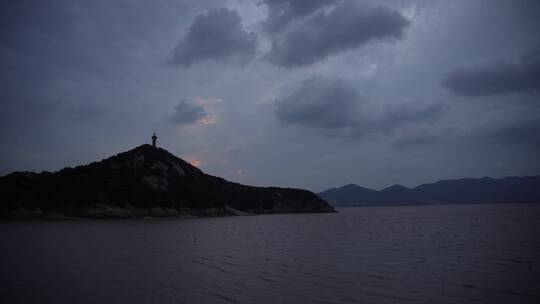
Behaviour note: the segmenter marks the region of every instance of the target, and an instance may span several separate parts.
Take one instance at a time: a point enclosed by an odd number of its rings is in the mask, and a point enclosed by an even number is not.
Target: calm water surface
[[[540,205],[516,204],[512,205],[490,205],[344,208],[333,214],[301,214],[214,218],[135,220],[76,221],[0,223],[0,302],[7,303],[540,303]]]

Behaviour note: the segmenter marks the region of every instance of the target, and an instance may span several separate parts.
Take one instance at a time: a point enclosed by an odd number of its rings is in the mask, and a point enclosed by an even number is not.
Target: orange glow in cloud
[[[186,156],[188,157],[183,157],[183,159],[192,165],[196,167],[200,167],[202,165],[202,161],[198,159],[192,157]]]
[[[210,115],[204,117],[199,121],[204,125],[211,125],[216,123],[217,121],[217,117],[215,115],[211,114],[208,114]]]
[[[195,99],[195,103],[203,108],[208,115],[200,119],[199,122],[204,125],[211,125],[215,124],[218,120],[217,116],[215,113],[215,105],[223,100],[216,98],[205,98],[199,97]]]

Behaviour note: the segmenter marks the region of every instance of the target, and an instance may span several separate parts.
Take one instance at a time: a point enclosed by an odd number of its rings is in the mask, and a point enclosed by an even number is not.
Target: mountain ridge
[[[501,178],[493,178],[489,177],[452,179],[440,180],[436,182],[419,185],[413,188],[409,188],[399,185],[390,186],[378,191],[351,184],[338,188],[332,188],[318,193],[319,196],[334,206],[371,206],[404,205],[449,204],[494,203],[533,203],[540,202],[540,176],[527,176],[521,177],[509,176]],[[349,191],[354,186],[364,189],[362,191]],[[345,186],[349,190],[342,190]]]

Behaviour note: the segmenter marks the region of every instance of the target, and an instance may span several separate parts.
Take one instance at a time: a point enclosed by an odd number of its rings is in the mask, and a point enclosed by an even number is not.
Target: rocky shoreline
[[[129,209],[111,205],[98,204],[91,207],[69,213],[54,211],[44,211],[40,208],[29,210],[23,208],[0,214],[0,220],[66,220],[89,219],[127,219],[170,218],[220,217],[233,216],[247,216],[267,214],[307,213],[317,213],[338,212],[332,208],[318,210],[295,210],[282,209],[267,211],[269,210],[257,210],[243,211],[234,209],[228,206],[222,209],[216,208],[211,208],[199,210],[193,209],[180,209],[155,207],[148,209]]]

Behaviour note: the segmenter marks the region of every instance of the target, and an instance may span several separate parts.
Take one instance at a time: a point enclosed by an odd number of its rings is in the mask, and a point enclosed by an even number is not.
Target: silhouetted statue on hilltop
[[[157,137],[155,133],[153,133],[152,140],[152,145],[155,149],[156,145]]]

